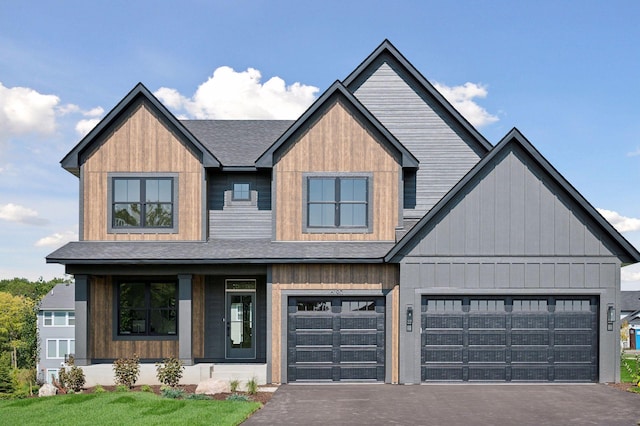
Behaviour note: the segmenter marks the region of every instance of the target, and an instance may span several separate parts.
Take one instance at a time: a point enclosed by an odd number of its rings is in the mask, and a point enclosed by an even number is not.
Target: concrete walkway
[[[569,385],[487,385],[483,384],[457,385],[419,385],[409,386],[381,385],[283,385],[278,389],[269,403],[246,421],[243,425],[349,425],[501,425],[535,426],[550,425],[637,425],[640,420],[640,395],[618,390],[603,384]]]

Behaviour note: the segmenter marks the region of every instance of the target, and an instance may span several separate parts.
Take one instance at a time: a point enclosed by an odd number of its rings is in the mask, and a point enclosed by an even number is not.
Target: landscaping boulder
[[[48,396],[52,396],[56,395],[57,391],[57,389],[54,385],[47,383],[40,387],[40,388],[38,393],[39,397]]]
[[[198,394],[206,394],[211,395],[219,393],[226,393],[230,392],[230,384],[226,381],[214,379],[207,379],[207,380],[200,382],[197,387],[195,393]]]

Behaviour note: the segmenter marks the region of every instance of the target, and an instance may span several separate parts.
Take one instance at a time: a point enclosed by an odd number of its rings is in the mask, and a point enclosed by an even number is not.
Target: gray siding
[[[210,173],[209,178],[208,196],[209,216],[209,236],[213,239],[258,239],[271,238],[272,232],[271,187],[271,179],[269,174],[257,173]],[[232,201],[232,189],[234,183],[250,183],[251,201]]]
[[[411,217],[422,216],[476,164],[480,157],[476,142],[465,139],[458,123],[445,119],[446,116],[436,102],[421,93],[408,83],[409,79],[384,61],[355,91],[355,95],[373,114],[420,162],[415,181],[415,207],[411,194],[405,194],[405,198],[410,204],[405,204],[405,215]]]
[[[411,256],[446,256],[450,255],[471,256],[477,255],[484,256],[615,256],[609,248],[614,245],[601,240],[593,230],[593,226],[576,202],[570,202],[561,189],[544,176],[543,172],[517,148],[511,148],[496,158],[492,167],[486,167],[484,172],[453,200],[452,207],[443,212],[440,217],[422,230],[420,242],[404,254]]]

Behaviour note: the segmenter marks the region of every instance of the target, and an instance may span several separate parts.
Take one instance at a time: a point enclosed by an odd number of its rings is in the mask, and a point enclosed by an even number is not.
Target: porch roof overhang
[[[281,242],[257,239],[238,239],[236,240],[218,240],[183,242],[159,242],[155,241],[123,242],[86,241],[70,242],[47,256],[46,263],[57,263],[66,265],[99,264],[125,265],[130,264],[187,264],[294,263],[383,263],[384,257],[394,245],[394,242]]]

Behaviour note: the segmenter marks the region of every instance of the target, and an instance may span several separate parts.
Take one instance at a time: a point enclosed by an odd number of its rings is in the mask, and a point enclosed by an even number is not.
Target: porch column
[[[90,358],[88,352],[88,346],[89,334],[88,321],[89,313],[88,308],[89,288],[88,275],[75,275],[75,351],[75,364],[79,366],[85,366],[90,364]]]
[[[178,327],[179,349],[179,359],[186,365],[193,365],[192,342],[192,274],[178,274],[179,291],[178,310]]]

